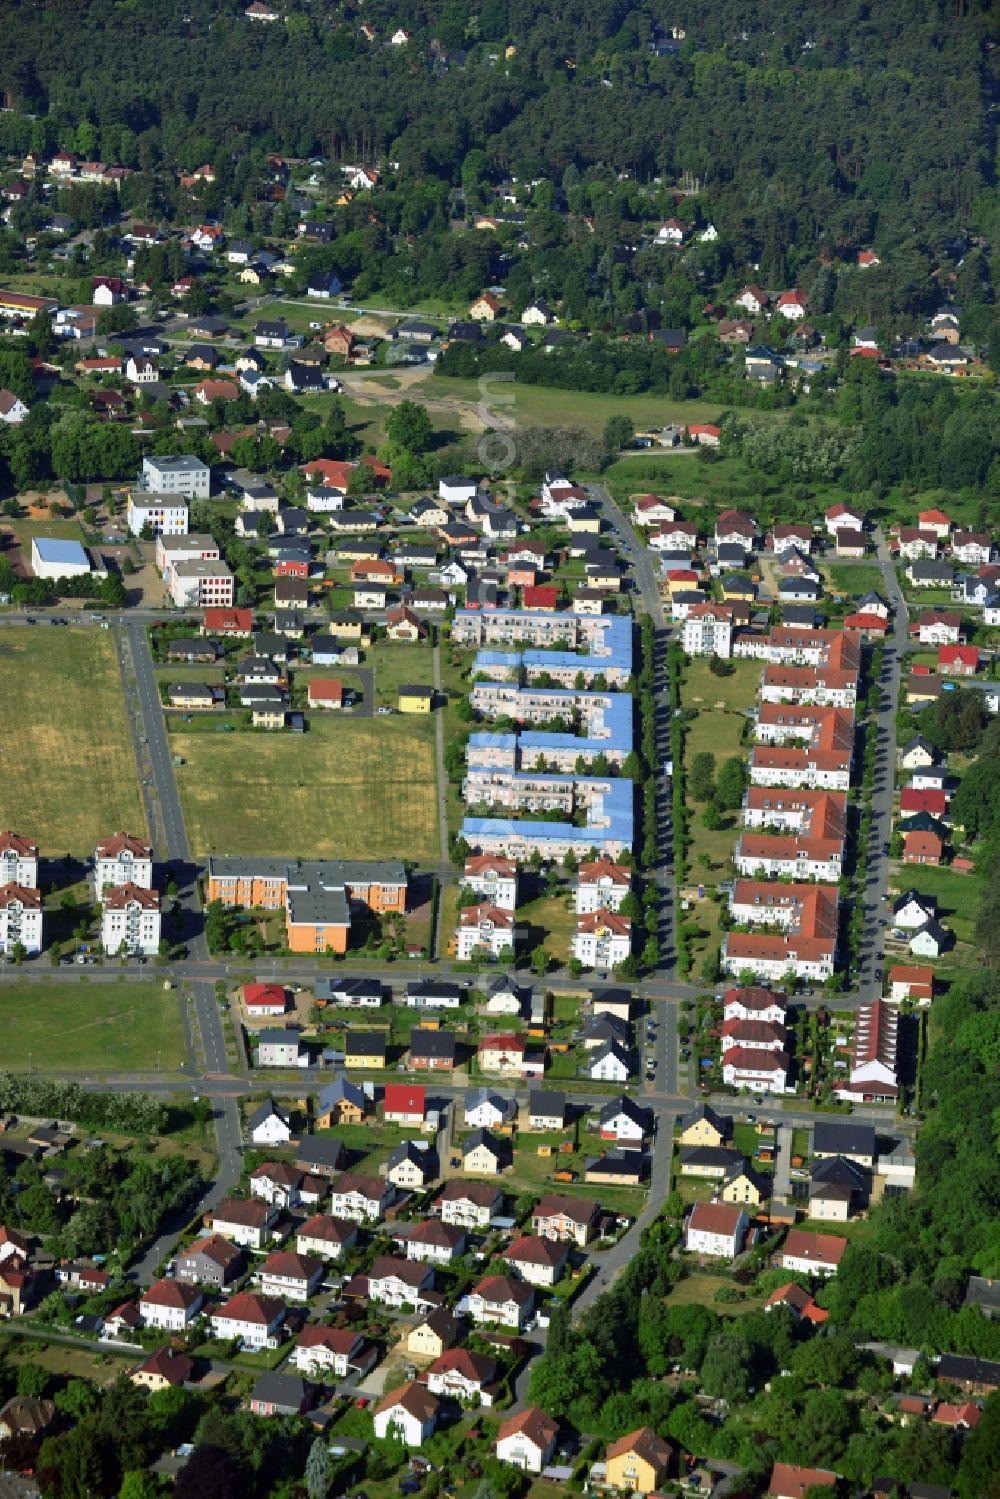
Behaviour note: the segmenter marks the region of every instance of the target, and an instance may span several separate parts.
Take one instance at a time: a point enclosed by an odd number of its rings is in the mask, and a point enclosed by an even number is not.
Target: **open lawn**
[[[735,669],[731,676],[719,677],[712,674],[707,661],[695,659],[685,669],[681,695],[684,709],[697,708],[697,717],[685,725],[685,766],[689,775],[695,756],[704,751],[715,755],[717,773],[726,760],[743,752],[741,737],[746,720],[745,711],[755,702],[762,674],[760,663],[752,660],[730,662]],[[717,884],[721,870],[727,867],[738,832],[738,820],[734,814],[722,814],[723,828],[707,830],[701,822],[702,804],[695,802],[687,787],[687,798],[693,813],[689,823],[692,839],[689,860],[692,878],[710,884]],[[712,861],[713,869],[705,869],[699,861],[702,854]]]
[[[926,895],[934,896],[938,902],[938,917],[955,933],[959,946],[949,955],[950,961],[961,960],[964,950],[967,960],[979,962],[970,948],[977,911],[984,891],[985,877],[978,869],[970,875],[955,874],[947,866],[939,868],[899,864],[894,867],[891,884],[901,891],[913,888]]]
[[[0,701],[17,706],[16,716],[8,712],[5,730],[0,732],[0,826],[11,827],[37,841],[44,855],[91,855],[98,840],[121,828],[143,836],[146,832],[112,634],[93,627],[39,628],[6,630],[0,648]]]
[[[861,563],[853,564],[848,562],[825,564],[821,568],[821,572],[825,575],[829,588],[855,599],[873,591],[884,592],[884,581],[880,569],[874,564]]]
[[[70,1072],[157,1070],[167,1072],[178,1069],[184,1057],[180,1002],[176,991],[165,991],[155,980],[138,984],[102,977],[99,981],[68,984],[11,981],[0,984],[0,1027],[5,1035],[4,1066],[11,1071]]]
[[[717,1309],[724,1315],[740,1315],[759,1310],[762,1304],[762,1298],[749,1296],[746,1300],[721,1304],[715,1301],[718,1292],[733,1289],[733,1283],[728,1277],[696,1272],[684,1277],[675,1284],[668,1299],[671,1305],[706,1305]]]
[[[514,380],[500,385],[505,413],[519,426],[577,425],[599,433],[611,415],[628,415],[637,430],[662,427],[672,423],[709,422],[717,418],[723,408],[716,403],[701,401],[678,401],[655,395],[623,396],[576,391],[528,384]],[[427,395],[477,403],[483,398],[477,381],[447,377],[430,376],[421,385]]]
[[[376,701],[378,705],[396,706],[398,688],[402,685],[433,685],[433,649],[428,643],[407,644],[381,641],[371,647],[366,656],[365,665],[374,669]]]
[[[361,858],[398,857],[432,864],[438,856],[435,798],[434,728],[431,719],[405,716],[367,720],[338,717],[324,720],[314,714],[307,734],[172,734],[171,748],[186,761],[176,774],[193,851],[198,856],[216,853]]]

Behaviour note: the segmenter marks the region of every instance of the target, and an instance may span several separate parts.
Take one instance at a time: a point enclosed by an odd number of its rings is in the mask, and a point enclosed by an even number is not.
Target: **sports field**
[[[98,840],[122,828],[141,836],[146,833],[112,633],[93,627],[59,627],[5,628],[0,636],[0,702],[5,706],[0,731],[0,827],[13,829],[37,842],[43,855],[91,855]]]
[[[140,984],[103,979],[76,982],[8,980],[0,981],[0,1027],[4,1036],[3,1066],[11,1071],[66,1072],[157,1070],[174,1072],[185,1058],[179,998],[176,991],[165,991],[155,979]]]
[[[313,715],[306,735],[241,732],[229,735],[177,733],[171,736],[171,750],[185,760],[176,774],[193,854],[272,854],[304,857],[395,857],[433,863],[439,856],[436,821],[434,731],[432,720],[398,715],[367,720]]]

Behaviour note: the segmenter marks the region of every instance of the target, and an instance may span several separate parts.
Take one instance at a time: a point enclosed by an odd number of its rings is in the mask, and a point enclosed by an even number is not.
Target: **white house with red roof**
[[[200,1315],[205,1300],[203,1292],[197,1287],[171,1279],[161,1279],[148,1288],[140,1297],[139,1306],[143,1326],[172,1331],[181,1332]]]
[[[575,896],[575,910],[578,915],[594,912],[601,909],[617,912],[631,888],[631,870],[608,859],[599,859],[595,861],[582,863],[578,869]]]
[[[768,305],[770,298],[767,292],[757,284],[748,284],[733,300],[733,305],[743,309],[753,315],[757,315]]]
[[[805,292],[798,288],[793,288],[780,294],[777,300],[776,309],[777,313],[788,320],[799,321],[805,316],[807,309],[807,297]]]
[[[107,886],[121,886],[132,884],[148,889],[153,887],[153,848],[145,840],[125,832],[119,832],[97,844],[95,852],[95,884],[99,893]]]
[[[856,507],[841,502],[837,502],[825,510],[824,519],[827,532],[835,537],[840,529],[856,530],[863,529],[865,517],[863,512]]]
[[[721,439],[721,428],[714,424],[691,424],[686,428],[689,439],[697,446],[718,447]]]
[[[532,1406],[508,1418],[498,1428],[496,1450],[498,1460],[517,1467],[526,1472],[540,1474],[551,1458],[558,1438],[558,1423],[539,1408]]]
[[[308,1322],[303,1328],[289,1359],[289,1364],[306,1377],[318,1380],[331,1377],[343,1379],[362,1362],[365,1349],[365,1341],[355,1329],[343,1327],[330,1327]]]
[[[719,1258],[734,1259],[742,1250],[749,1223],[747,1215],[741,1207],[722,1203],[696,1203],[688,1218],[685,1229],[685,1248],[690,1252]]]
[[[625,961],[631,952],[632,932],[631,919],[602,906],[577,916],[577,928],[571,943],[573,956],[588,967],[606,969],[614,967]]]
[[[514,951],[516,933],[513,912],[484,902],[476,905],[464,907],[460,910],[459,923],[455,936],[456,954],[459,961],[467,961],[477,955],[486,955],[495,959]]]
[[[467,857],[464,864],[462,883],[495,907],[507,910],[514,910],[517,901],[518,867],[514,861],[488,855]]]
[[[288,1007],[288,995],[284,986],[276,983],[256,982],[243,984],[243,1004],[249,1015],[257,1017],[273,1017],[285,1015]]]
[[[286,1315],[285,1303],[279,1298],[251,1292],[239,1292],[212,1312],[210,1320],[213,1336],[223,1341],[238,1340],[245,1349],[256,1351],[266,1348],[276,1348],[280,1342],[280,1330]]]
[[[426,1377],[427,1388],[432,1394],[462,1401],[477,1401],[482,1407],[491,1407],[496,1393],[497,1361],[491,1357],[474,1353],[463,1347],[446,1350],[431,1364]]]

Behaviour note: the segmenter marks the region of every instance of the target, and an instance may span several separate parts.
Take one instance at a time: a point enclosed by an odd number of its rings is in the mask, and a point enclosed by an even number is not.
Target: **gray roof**
[[[276,1104],[273,1098],[269,1097],[248,1116],[247,1123],[247,1130],[251,1131],[270,1117],[277,1116],[287,1125],[290,1121],[290,1116]]]
[[[296,1163],[302,1162],[306,1167],[318,1166],[333,1170],[339,1169],[347,1164],[348,1153],[342,1141],[332,1136],[307,1136],[302,1139],[296,1150]]]
[[[813,1142],[813,1154],[822,1154],[875,1156],[875,1130],[873,1126],[858,1122],[835,1119],[818,1119],[814,1125]]]
[[[559,1117],[564,1121],[566,1114],[566,1102],[565,1095],[560,1092],[540,1088],[529,1090],[529,1116],[542,1116]]]

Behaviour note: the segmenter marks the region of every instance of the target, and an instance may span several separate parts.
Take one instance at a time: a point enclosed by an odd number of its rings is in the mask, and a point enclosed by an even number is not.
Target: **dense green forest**
[[[786,0],[707,0],[697,6],[629,5],[622,0],[564,0],[542,8],[517,0],[407,6],[408,47],[385,45],[401,14],[388,0],[323,8],[292,0],[278,25],[248,23],[234,0],[66,4],[5,7],[0,82],[14,110],[0,119],[0,148],[44,150],[57,143],[139,171],[140,180],[163,166],[188,170],[210,159],[220,175],[207,200],[252,194],[266,151],[397,163],[400,181],[423,184],[430,217],[443,211],[437,188],[463,186],[471,200],[507,173],[549,184],[536,201],[539,231],[553,193],[564,194],[570,212],[594,217],[593,259],[614,251],[630,221],[647,217],[654,180],[700,186],[700,211],[718,225],[722,242],[699,247],[714,281],[730,259],[779,285],[814,267],[817,254],[844,255],[874,241],[896,249],[892,266],[867,279],[867,299],[891,289],[895,304],[923,295],[928,270],[970,225],[990,229],[997,214],[989,108],[994,83],[991,51],[999,16],[987,0],[894,0],[803,8]],[[587,272],[553,223],[550,243],[532,235],[554,284]],[[686,30],[677,55],[658,56],[651,44],[663,26]],[[376,29],[374,44],[359,34],[362,19]]]

